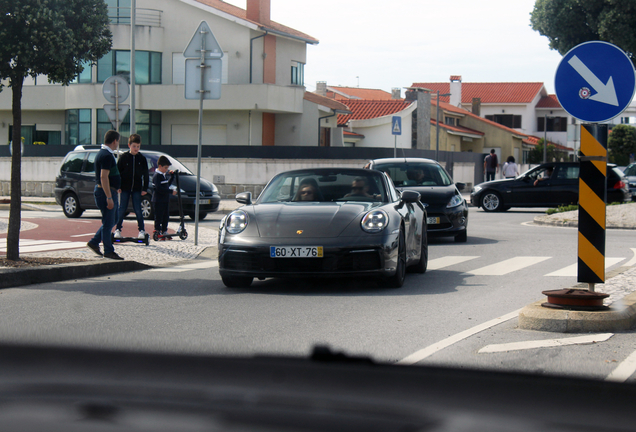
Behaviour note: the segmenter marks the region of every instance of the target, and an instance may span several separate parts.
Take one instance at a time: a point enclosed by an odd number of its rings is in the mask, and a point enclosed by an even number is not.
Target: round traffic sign
[[[127,99],[129,95],[130,89],[129,83],[123,76],[119,75],[113,75],[105,80],[102,88],[104,97],[111,103],[115,103],[117,102],[121,103]]]
[[[557,98],[562,107],[572,116],[582,121],[593,123],[607,121],[617,116],[625,110],[632,100],[636,87],[636,72],[632,62],[623,50],[612,44],[601,41],[590,41],[578,45],[570,50],[562,59],[557,69],[555,77],[555,89]]]

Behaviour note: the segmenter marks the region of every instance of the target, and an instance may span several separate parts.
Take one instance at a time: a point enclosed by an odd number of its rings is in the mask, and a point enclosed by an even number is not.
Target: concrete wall
[[[230,198],[239,192],[248,191],[258,194],[271,178],[276,174],[283,171],[313,167],[362,167],[369,161],[365,159],[272,159],[220,158],[203,158],[201,166],[201,176],[214,182],[219,189],[223,197]],[[39,196],[50,197],[54,196],[54,181],[64,157],[28,157],[22,159],[22,196]],[[454,162],[452,166],[453,181],[467,183],[466,193],[475,183],[475,178],[484,170],[473,163],[465,162]],[[11,157],[0,157],[0,196],[10,196],[10,183]],[[196,174],[197,159],[180,157],[179,160]],[[446,168],[450,171],[452,167],[446,162]]]

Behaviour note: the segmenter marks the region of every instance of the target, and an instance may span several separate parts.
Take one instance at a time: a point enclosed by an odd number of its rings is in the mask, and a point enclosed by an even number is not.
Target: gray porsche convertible
[[[273,178],[254,202],[249,192],[238,194],[235,199],[243,205],[225,217],[220,224],[218,251],[219,271],[224,284],[229,287],[248,287],[255,278],[262,279],[274,277],[321,277],[362,276],[379,277],[384,286],[397,288],[403,286],[407,266],[416,272],[425,273],[428,261],[428,246],[426,232],[426,211],[418,192],[406,190],[398,192],[386,174],[378,171],[349,168],[313,168],[280,173]]]

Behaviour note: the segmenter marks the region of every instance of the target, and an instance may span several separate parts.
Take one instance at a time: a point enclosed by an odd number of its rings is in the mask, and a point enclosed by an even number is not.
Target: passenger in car
[[[540,176],[534,181],[533,186],[537,186],[541,180],[542,181],[549,179],[552,175],[554,167],[547,167]]]
[[[313,178],[308,178],[302,180],[293,201],[321,201],[323,200],[317,183]]]

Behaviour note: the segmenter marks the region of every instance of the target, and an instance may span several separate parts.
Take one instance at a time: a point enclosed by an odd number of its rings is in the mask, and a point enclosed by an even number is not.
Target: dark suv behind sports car
[[[70,218],[79,218],[86,209],[97,209],[93,195],[95,180],[94,160],[99,149],[98,145],[87,148],[79,145],[75,150],[67,154],[61,165],[60,170],[56,178],[55,192],[56,202],[62,206],[65,215]],[[149,193],[142,197],[142,211],[145,219],[154,219],[151,203],[153,189],[152,178],[156,168],[159,156],[164,155],[170,160],[171,164],[170,170],[179,170],[179,176],[184,213],[194,219],[195,215],[196,177],[181,163],[167,154],[151,151],[142,151],[148,162],[150,181]],[[209,213],[217,210],[220,202],[220,196],[216,187],[213,183],[201,177],[200,184],[199,219],[203,219]],[[179,214],[177,196],[172,196],[169,209],[171,215]],[[129,203],[128,212],[133,212],[131,203]]]

